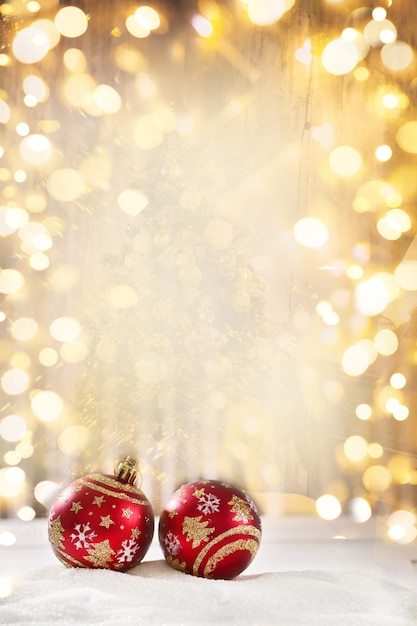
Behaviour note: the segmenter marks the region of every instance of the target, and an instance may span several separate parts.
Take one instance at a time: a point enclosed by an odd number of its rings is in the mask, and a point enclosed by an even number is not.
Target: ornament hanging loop
[[[142,482],[142,476],[141,476],[137,459],[131,456],[127,456],[123,459],[119,460],[115,462],[114,469],[114,473],[116,477],[130,485],[133,485],[139,473],[140,478],[140,482]]]

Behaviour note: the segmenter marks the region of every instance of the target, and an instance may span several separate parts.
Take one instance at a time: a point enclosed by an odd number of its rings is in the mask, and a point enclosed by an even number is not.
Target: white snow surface
[[[29,523],[0,520],[0,531],[12,532],[16,538],[15,544],[8,547],[0,544],[0,579],[11,581],[12,592],[0,601],[0,625],[87,626],[91,624],[118,626],[126,625],[167,626],[191,625],[284,626],[417,626],[417,544],[400,545],[378,539],[379,519],[358,525],[345,518],[326,523],[316,517],[294,516],[263,517],[263,535],[259,551],[252,563],[239,577],[231,581],[198,578],[174,570],[164,562],[156,533],[144,561],[126,573],[95,569],[67,569],[57,560],[48,543],[46,519],[39,519]]]
[[[284,626],[306,625],[311,626],[412,626],[417,624],[417,591],[368,573],[349,571],[334,571],[312,570],[268,572],[241,576],[231,581],[198,578],[174,570],[161,560],[143,562],[127,573],[114,572],[109,570],[67,569],[58,563],[31,572],[26,578],[22,578],[12,594],[0,602],[0,622],[3,626],[24,624],[55,626],[99,624],[117,626],[128,624],[147,625],[176,625],[191,624],[195,626],[232,624],[262,626],[273,624]]]

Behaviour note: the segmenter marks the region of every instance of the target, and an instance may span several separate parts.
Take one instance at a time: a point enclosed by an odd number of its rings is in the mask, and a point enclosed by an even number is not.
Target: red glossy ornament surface
[[[154,517],[151,505],[145,495],[132,484],[128,484],[119,478],[97,473],[85,476],[74,481],[60,493],[50,512],[48,523],[48,533],[51,546],[58,559],[67,567],[104,568],[120,571],[125,571],[135,566],[142,560],[150,545],[154,530]]]
[[[173,568],[196,576],[219,579],[232,579],[245,570],[256,555],[261,539],[261,521],[255,505],[248,495],[233,485],[216,480],[202,480],[184,485],[173,494],[161,514],[159,524],[159,541],[166,560]]]

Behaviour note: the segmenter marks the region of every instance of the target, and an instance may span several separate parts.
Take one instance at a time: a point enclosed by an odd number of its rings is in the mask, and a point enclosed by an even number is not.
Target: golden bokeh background
[[[45,513],[57,489],[84,472],[111,471],[115,460],[128,453],[140,458],[144,490],[157,509],[180,483],[207,476],[228,479],[251,492],[264,514],[314,513],[329,521],[344,513],[360,524],[376,516],[384,519],[383,531],[388,539],[406,544],[416,539],[417,429],[415,422],[417,248],[416,239],[417,71],[416,9],[412,0],[267,0],[116,2],[87,0],[75,2],[13,0],[1,3],[0,168],[1,301],[0,514],[28,521]]]

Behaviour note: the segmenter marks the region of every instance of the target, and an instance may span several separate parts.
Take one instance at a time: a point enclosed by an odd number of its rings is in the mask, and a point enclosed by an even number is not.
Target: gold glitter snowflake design
[[[211,533],[216,529],[212,528],[207,528],[208,521],[201,522],[202,516],[197,517],[185,517],[183,523],[183,535],[187,534],[186,538],[187,542],[192,540],[192,547],[194,548],[199,546],[201,542],[207,542]]]
[[[237,521],[247,522],[254,519],[251,511],[249,503],[238,496],[234,495],[228,503],[231,507],[231,512],[235,513],[234,520]]]

